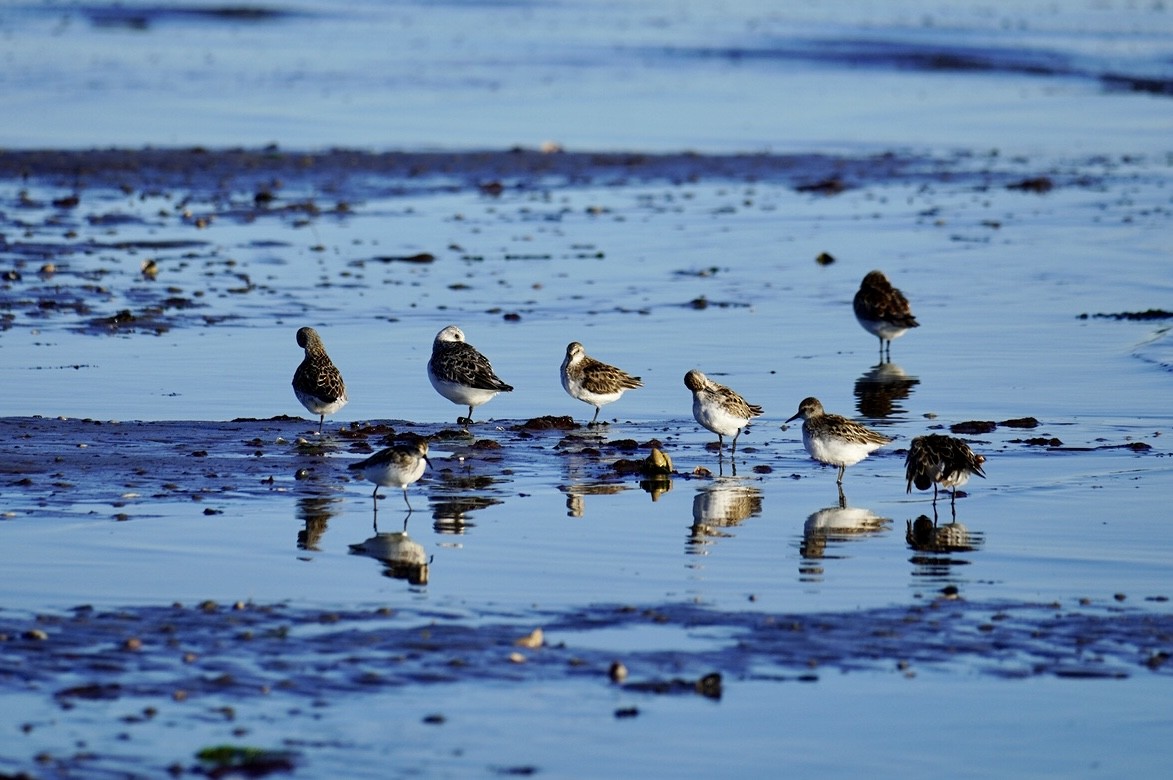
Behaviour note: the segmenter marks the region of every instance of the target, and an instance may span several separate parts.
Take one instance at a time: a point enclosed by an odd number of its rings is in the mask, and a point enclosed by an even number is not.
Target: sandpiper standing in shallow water
[[[914,484],[920,490],[927,490],[930,485],[934,488],[933,504],[935,508],[939,486],[951,489],[951,507],[955,513],[956,488],[966,484],[973,473],[985,479],[983,468],[985,457],[977,454],[961,439],[941,434],[930,434],[914,438],[910,444],[906,458],[906,493],[910,493]]]
[[[788,423],[799,418],[803,418],[802,431],[804,448],[813,459],[826,464],[838,466],[837,484],[842,496],[842,482],[846,467],[859,462],[880,447],[890,443],[892,439],[840,415],[827,414],[818,398],[808,397],[801,402],[797,413],[786,421]]]
[[[712,381],[703,373],[695,369],[689,371],[684,378],[684,384],[693,393],[693,415],[698,423],[719,436],[719,455],[723,446],[723,436],[728,435],[733,437],[731,454],[735,454],[737,439],[742,429],[754,418],[763,414],[762,406],[747,403],[744,398],[730,388]]]
[[[569,395],[595,407],[595,413],[589,425],[596,424],[601,406],[618,400],[626,390],[643,387],[641,378],[632,376],[620,369],[597,360],[587,355],[582,344],[576,341],[568,344],[560,372],[562,385]]]
[[[377,513],[378,486],[402,488],[409,513],[412,509],[407,494],[407,487],[420,479],[425,469],[430,463],[427,456],[428,444],[424,438],[417,438],[414,442],[397,444],[379,451],[364,460],[349,464],[348,469],[359,472],[369,481],[376,483],[372,498]]]
[[[466,341],[464,333],[454,324],[442,329],[435,337],[432,354],[427,366],[429,380],[439,394],[456,404],[468,406],[468,418],[458,418],[459,424],[472,424],[473,409],[487,402],[501,392],[510,392],[514,388],[496,376],[488,359]]]
[[[325,415],[336,413],[348,402],[344,381],[339,371],[329,358],[319,334],[312,327],[301,327],[296,335],[297,344],[304,349],[304,358],[293,376],[292,385],[297,398],[308,411],[319,415],[319,434],[321,433]]]
[[[919,326],[903,293],[892,285],[884,274],[878,270],[873,270],[865,276],[853,300],[854,313],[861,326],[880,339],[880,355],[885,355],[885,347],[890,356],[890,345],[892,340],[901,336],[909,329]]]

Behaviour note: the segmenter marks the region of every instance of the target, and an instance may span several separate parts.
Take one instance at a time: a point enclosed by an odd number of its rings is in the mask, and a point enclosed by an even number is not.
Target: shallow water
[[[38,119],[2,130],[5,147],[200,143],[208,152],[0,153],[1,357],[0,510],[4,717],[0,770],[48,776],[194,773],[198,749],[226,742],[293,751],[297,775],[328,776],[343,761],[354,776],[662,774],[666,756],[680,757],[673,775],[761,775],[783,766],[835,776],[1158,775],[1167,762],[1171,531],[1170,320],[1099,317],[1170,308],[1167,10],[1015,6],[1015,10],[859,3],[797,13],[744,4],[713,17],[704,5],[361,4],[340,15],[303,3],[261,19],[229,19],[202,6],[12,6],[0,20],[19,66],[0,73],[16,111]],[[989,461],[951,512],[943,496],[935,540],[909,538],[909,526],[934,514],[927,494],[904,492],[903,451],[912,436],[973,419],[999,422],[993,432],[966,436]],[[432,392],[423,372],[434,334],[456,321],[516,390],[481,407],[470,436],[455,431],[457,408]],[[833,471],[809,461],[790,417],[810,394],[897,439],[846,473],[847,509],[838,507]],[[405,534],[427,555],[427,573],[407,560],[402,496],[387,490],[373,529],[370,483],[349,481],[344,465],[378,446],[389,427],[431,435],[435,467],[412,489]],[[643,378],[646,386],[604,409],[602,431],[526,428],[529,418],[592,413],[561,390],[556,373],[569,340]],[[682,374],[697,366],[766,408],[729,462],[692,420]],[[319,437],[290,390],[299,326],[319,328],[352,398]],[[895,342],[888,365],[850,313],[859,278],[878,266],[908,295],[922,326]],[[385,154],[216,150],[271,141],[307,151],[335,145],[499,148],[494,153]],[[677,469],[668,491],[615,471],[615,460],[645,458],[654,440]],[[373,19],[412,32],[406,50],[375,40]],[[350,40],[326,58],[305,57],[305,40]],[[505,151],[548,138],[567,144],[566,154]],[[241,52],[262,46],[272,70],[251,71]],[[621,686],[607,676],[613,659],[631,671]],[[540,626],[544,647],[514,644]],[[607,158],[575,148],[639,150]],[[720,695],[696,682],[719,673]],[[50,59],[44,42],[71,44]],[[1033,415],[1034,429],[1004,424]]]
[[[879,3],[855,0],[806,8],[753,0],[715,5],[702,0],[579,2],[353,2],[346,5],[294,1],[262,6],[272,13],[245,19],[225,13],[215,0],[182,3],[11,3],[1,17],[6,67],[0,75],[12,112],[31,121],[7,123],[0,136],[2,146],[54,148],[123,145],[258,146],[273,142],[296,149],[356,146],[367,148],[496,148],[553,141],[573,149],[676,150],[755,150],[915,148],[1001,149],[1005,153],[1133,154],[1168,150],[1169,43],[1173,19],[1161,3],[944,3],[925,0]]]
[[[974,697],[972,713],[955,716],[951,753],[990,773],[1010,766],[985,748],[1020,733],[1021,706],[995,713],[957,679],[993,677],[993,700],[1031,698],[1037,734],[1021,746],[1038,774],[1099,768],[1145,774],[1165,760],[1158,749],[1124,754],[1108,747],[1167,726],[1157,695],[1166,680],[1170,535],[1161,504],[1171,487],[1164,325],[1078,316],[1149,308],[1164,259],[1146,245],[1145,219],[1160,219],[1160,178],[1029,195],[990,187],[977,207],[970,186],[874,183],[832,198],[798,195],[782,184],[707,183],[558,190],[559,218],[535,216],[534,195],[432,194],[398,217],[396,201],[368,199],[345,217],[310,221],[330,260],[296,263],[268,245],[308,230],[273,219],[213,221],[204,257],[159,257],[161,281],[141,281],[139,253],[112,263],[90,315],[18,307],[3,337],[8,373],[35,384],[38,395],[7,399],[6,438],[19,444],[5,471],[5,593],[10,637],[29,629],[29,613],[61,614],[79,603],[132,614],[136,626],[112,638],[79,633],[102,656],[126,636],[147,637],[146,657],[171,664],[177,651],[152,647],[149,608],[204,601],[287,606],[278,626],[314,624],[321,610],[391,608],[416,632],[438,621],[474,631],[467,640],[435,639],[439,662],[386,677],[406,648],[392,635],[356,662],[356,681],[328,693],[254,696],[257,685],[278,691],[283,677],[218,686],[219,666],[142,689],[138,668],[53,674],[30,686],[44,696],[86,683],[121,686],[61,713],[62,695],[30,704],[13,723],[33,725],[8,753],[148,775],[213,743],[234,742],[294,750],[299,770],[322,775],[339,754],[371,776],[388,757],[427,774],[530,771],[579,775],[596,742],[618,740],[651,768],[668,743],[700,772],[734,755],[747,776],[776,761],[750,745],[794,739],[794,720],[815,744],[837,718],[808,699],[835,698],[837,713],[877,698]],[[485,406],[472,438],[435,441],[436,468],[415,488],[407,532],[429,558],[427,578],[360,552],[387,541],[372,529],[369,486],[343,477],[368,419],[432,435],[449,426],[457,410],[427,388],[423,368],[431,335],[456,319],[518,390]],[[905,527],[933,510],[924,494],[905,496],[900,447],[930,426],[1034,415],[1041,425],[969,437],[990,462],[957,505],[968,538],[955,549],[912,549]],[[520,431],[517,424],[537,414],[589,414],[556,384],[562,346],[571,339],[645,377],[646,386],[605,411],[613,422],[601,432]],[[805,458],[797,427],[780,428],[805,393],[897,436],[896,444],[848,470],[848,511],[838,509],[832,473]],[[925,324],[894,345],[895,365],[876,366],[873,340],[851,320],[848,300],[877,243],[915,247],[893,269]],[[301,414],[287,384],[299,357],[292,332],[307,321],[321,328],[354,400],[329,423],[320,447],[305,418],[233,423],[214,420]],[[859,654],[891,629],[886,611],[932,604],[946,585],[961,590],[958,626],[978,635],[1002,609],[1023,609],[1023,630],[965,654],[898,632],[877,659]],[[693,364],[715,372],[768,411],[740,442],[736,477],[691,419],[681,376]],[[180,310],[155,332],[101,335],[91,320],[149,300],[164,283],[178,295],[229,284],[238,272],[262,282],[245,292],[211,294],[198,321]],[[844,628],[814,651],[792,643],[759,650],[739,638],[745,613],[785,625],[805,615]],[[672,490],[651,494],[609,467],[654,439],[675,459]],[[892,748],[889,732],[863,728],[857,738],[901,773],[937,772],[957,760],[927,749]],[[1056,609],[1101,615],[1115,638],[1089,654],[1085,637],[1043,634]],[[1125,699],[1135,711],[1081,723],[1081,751],[1064,751],[1073,699]],[[484,258],[445,255],[438,237],[386,246],[387,232],[400,218]],[[715,718],[716,756],[668,733],[695,717]],[[180,627],[180,648],[251,668],[255,648],[208,648]],[[1067,209],[1108,211],[1126,185],[1128,215],[1072,230]],[[545,626],[549,650],[526,651],[521,671],[508,661],[513,639]],[[1094,252],[1117,262],[1114,276],[1069,272],[1068,260]],[[315,649],[292,637],[277,650],[287,665],[322,664]],[[401,497],[392,492],[381,503],[378,533],[402,529]],[[363,724],[372,712],[415,739],[390,744]],[[690,692],[690,681],[716,671],[724,680],[719,702]],[[801,750],[800,764],[851,774],[852,764]],[[911,732],[939,726],[941,710],[918,716],[914,704],[900,725]],[[57,262],[81,276],[102,258],[72,250]],[[611,626],[615,604],[666,617]],[[369,260],[436,248],[438,260],[422,265]],[[613,657],[632,668],[632,683],[617,690],[605,675]],[[976,212],[945,226],[927,221],[923,209]],[[763,260],[715,259],[721,240]],[[416,305],[388,306],[378,288],[407,291]],[[996,233],[999,241],[961,242],[950,231]],[[150,231],[161,239],[193,230],[164,221]],[[698,605],[715,623],[701,627],[679,605]],[[97,758],[72,757],[70,740],[96,748]],[[785,717],[787,732],[745,724]],[[828,268],[813,263],[817,248],[840,258]],[[30,682],[17,677],[7,689],[28,698]],[[538,735],[523,746],[506,736],[521,730]],[[166,703],[179,690],[200,704]],[[979,225],[991,213],[1005,221],[998,229]],[[487,438],[501,450],[467,450]],[[465,218],[437,229],[456,210]]]

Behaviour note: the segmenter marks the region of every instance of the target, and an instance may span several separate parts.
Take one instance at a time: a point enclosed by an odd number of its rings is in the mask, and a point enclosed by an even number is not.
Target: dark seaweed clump
[[[1078,318],[1085,320],[1089,318],[1110,319],[1119,321],[1123,320],[1130,321],[1156,321],[1168,319],[1173,319],[1173,312],[1162,309],[1150,309],[1140,312],[1098,313],[1090,315],[1086,313],[1081,314]]]

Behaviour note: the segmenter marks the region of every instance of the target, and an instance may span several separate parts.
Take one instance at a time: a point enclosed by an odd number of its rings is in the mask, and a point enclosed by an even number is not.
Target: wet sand
[[[350,776],[743,777],[1159,777],[1168,767],[1172,461],[1168,115],[1171,14],[1161,4],[767,3],[319,3],[239,8],[195,3],[23,5],[5,11],[7,122],[0,133],[0,278],[0,592],[0,775],[20,777]],[[515,390],[483,406],[470,434],[451,423],[459,410],[433,392],[423,371],[435,333],[457,322]],[[832,470],[811,462],[789,417],[807,395],[896,439],[847,471],[842,507]],[[959,435],[988,460],[955,501],[905,489],[902,455],[913,435]],[[682,375],[697,367],[766,408],[729,458],[692,419]],[[303,325],[319,329],[352,399],[319,435],[289,388]],[[590,430],[580,427],[593,410],[563,393],[556,370],[570,341],[644,379]],[[906,292],[921,326],[897,341],[887,362],[851,314],[852,293],[874,267]],[[354,480],[346,465],[407,432],[429,436],[434,466],[404,496]],[[654,448],[673,460],[674,476],[652,479],[640,469]]]
[[[644,762],[667,732],[719,702],[726,746],[747,723],[770,719],[806,684],[856,708],[873,696],[916,701],[896,725],[919,734],[945,715],[923,703],[967,678],[1001,686],[1048,685],[1038,717],[1049,723],[1092,681],[1116,685],[1122,705],[1151,713],[1169,675],[1168,533],[1157,510],[1169,484],[1160,302],[1146,296],[1147,258],[1100,285],[1074,263],[1075,296],[1045,283],[1064,258],[1034,269],[1022,247],[1089,204],[1114,218],[1095,228],[1129,251],[1143,251],[1147,226],[1161,221],[1161,173],[1144,160],[1045,162],[974,156],[598,155],[519,151],[455,154],[187,150],[2,153],[0,170],[8,183],[3,242],[12,266],[3,286],[4,344],[30,394],[0,424],[8,448],[1,462],[11,604],[0,616],[1,645],[12,663],[0,686],[24,706],[10,724],[24,735],[9,766],[52,775],[117,770],[133,776],[210,771],[191,757],[213,743],[264,745],[315,776],[341,757],[372,776],[389,749],[415,771],[572,774],[577,761],[554,746],[581,731],[622,740]],[[893,347],[903,364],[875,362],[874,341],[850,320],[850,292],[886,229],[901,243],[951,231],[943,252],[976,251],[995,271],[917,272],[919,257],[896,256],[925,325]],[[417,369],[437,324],[455,318],[476,323],[478,340],[524,391],[492,401],[470,432],[453,425],[457,409],[433,395]],[[834,387],[837,410],[897,434],[897,443],[847,471],[848,507],[836,507],[833,474],[807,459],[796,428],[780,426],[809,386]],[[587,430],[588,407],[563,396],[544,355],[586,322],[601,353],[644,374],[648,385],[603,412],[610,425]],[[954,519],[943,496],[936,525],[927,496],[903,493],[902,458],[909,436],[950,429],[988,457],[988,478],[967,484]],[[727,367],[728,381],[768,408],[729,462],[690,418],[679,375],[691,360]],[[292,398],[293,323],[327,321],[327,342],[356,392],[319,438]],[[373,513],[369,483],[353,481],[344,465],[408,432],[430,437],[435,466],[410,492],[417,511],[405,516],[398,491],[386,490]],[[417,735],[422,751],[388,747],[365,724],[370,711]],[[1089,371],[1054,351],[1057,338],[1081,341],[1095,369],[1079,395],[1060,392]],[[758,261],[784,222],[830,225],[808,238],[791,226],[786,258]],[[700,237],[698,252],[674,237],[677,255],[640,245],[635,262],[628,242],[675,231]],[[527,750],[514,739],[478,743],[493,721],[546,735]],[[637,468],[656,446],[676,463],[671,480],[649,480]],[[412,246],[385,233],[421,221],[453,225]],[[1086,725],[1084,758],[1107,751],[1121,728]],[[1068,733],[1046,728],[1033,743],[1049,769]],[[700,223],[744,261],[707,253]],[[976,708],[1002,738],[1016,730],[1011,717]],[[379,327],[375,355],[407,356],[408,372],[370,356],[372,322]],[[751,327],[772,351],[729,347]],[[153,419],[114,419],[108,408],[146,410]],[[1036,310],[1020,304],[1027,286],[1045,291]],[[396,311],[360,291],[392,289]],[[210,370],[183,379],[192,350]],[[1103,410],[1120,386],[1129,390],[1126,408]],[[85,417],[53,414],[56,402],[87,408]],[[975,737],[952,741],[976,756],[988,741]],[[708,767],[695,741],[672,744]],[[874,732],[862,739],[879,754],[889,738]],[[213,398],[243,412],[216,419]],[[1121,348],[1122,332],[1146,336],[1136,348]],[[538,716],[526,715],[532,697],[548,697]]]

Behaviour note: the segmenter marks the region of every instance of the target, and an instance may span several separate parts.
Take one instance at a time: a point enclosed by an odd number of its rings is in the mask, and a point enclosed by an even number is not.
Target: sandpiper
[[[345,385],[341,374],[329,357],[318,333],[312,327],[301,327],[296,335],[297,344],[304,349],[304,358],[293,376],[292,385],[297,398],[308,411],[319,415],[319,434],[321,433],[325,415],[336,413],[348,402]]]
[[[573,397],[595,407],[595,413],[589,425],[596,425],[601,406],[618,400],[626,390],[643,387],[641,379],[630,375],[617,367],[604,363],[587,355],[582,344],[576,341],[567,345],[566,354],[560,370],[562,384],[567,393]]]
[[[398,487],[402,489],[409,512],[413,510],[408,499],[407,487],[420,479],[425,469],[430,463],[427,456],[429,443],[424,439],[418,437],[415,441],[397,444],[379,451],[364,460],[349,464],[348,469],[359,472],[369,481],[376,483],[372,498],[377,512],[378,487]]]
[[[719,454],[723,445],[723,436],[728,435],[733,437],[731,454],[735,454],[737,439],[742,429],[754,418],[763,414],[762,406],[747,403],[744,398],[730,388],[712,381],[703,373],[695,369],[689,371],[684,378],[684,384],[693,393],[693,415],[698,423],[719,436]]]
[[[854,313],[861,326],[880,339],[880,353],[883,355],[886,347],[889,354],[891,341],[903,335],[908,329],[920,326],[911,311],[908,301],[901,291],[893,286],[881,271],[873,270],[865,276],[853,300]]]
[[[890,443],[892,439],[840,415],[827,414],[818,398],[808,397],[801,402],[797,413],[786,421],[788,423],[799,418],[803,419],[802,431],[804,448],[813,459],[826,464],[838,466],[837,484],[842,491],[842,482],[846,467],[859,462],[880,447]]]
[[[913,484],[920,490],[927,490],[931,485],[934,489],[933,504],[937,502],[938,486],[951,489],[951,506],[955,511],[956,488],[967,483],[971,475],[985,476],[982,466],[986,457],[974,453],[967,443],[958,438],[941,434],[930,434],[914,438],[910,444],[906,458],[906,492],[910,494]]]
[[[459,424],[472,424],[473,409],[487,402],[501,392],[510,392],[514,388],[496,376],[488,359],[465,340],[465,336],[461,329],[454,324],[442,329],[435,338],[431,357],[427,365],[427,372],[432,385],[439,394],[456,404],[468,406],[468,418],[458,418]]]

